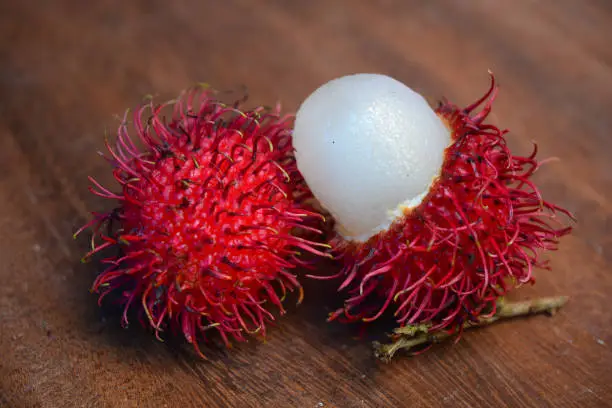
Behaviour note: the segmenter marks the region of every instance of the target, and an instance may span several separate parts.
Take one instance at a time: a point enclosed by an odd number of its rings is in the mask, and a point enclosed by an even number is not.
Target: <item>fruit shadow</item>
[[[367,371],[376,365],[377,360],[374,354],[373,342],[377,341],[385,343],[389,340],[388,334],[392,333],[397,324],[392,313],[385,313],[374,321],[366,323],[359,321],[349,323],[340,318],[329,321],[329,316],[334,312],[342,308],[346,299],[351,297],[347,290],[338,291],[343,278],[326,279],[310,278],[308,274],[315,275],[319,277],[337,275],[340,270],[341,266],[333,261],[321,261],[316,264],[316,269],[312,271],[299,271],[300,278],[305,294],[304,300],[300,305],[289,310],[287,319],[289,324],[299,328],[305,340],[315,348],[320,347],[322,352],[327,353],[330,349],[351,361],[353,365]]]
[[[382,332],[392,330],[395,323],[391,315],[383,314],[379,319],[367,324],[360,321],[352,323],[345,322],[340,318],[328,321],[329,315],[343,307],[345,300],[350,296],[346,290],[338,291],[338,287],[342,284],[342,278],[328,279],[321,279],[304,276],[300,279],[305,293],[305,298],[302,304],[295,308],[295,314],[301,319],[317,327],[335,340],[330,346],[339,341],[353,339],[359,342],[380,340]],[[339,265],[328,262],[321,263],[315,272],[309,271],[309,273],[319,276],[331,276],[338,273],[340,269]]]
[[[215,329],[207,331],[205,338],[199,336],[198,347],[208,360],[202,360],[192,345],[188,343],[180,332],[163,331],[160,335],[160,342],[136,303],[126,314],[129,324],[122,324],[124,309],[120,302],[121,291],[111,292],[98,304],[98,294],[90,293],[92,283],[105,267],[101,261],[110,254],[104,251],[94,255],[85,264],[77,260],[74,268],[79,278],[74,280],[75,293],[84,293],[82,303],[85,308],[82,315],[85,320],[81,326],[92,343],[110,346],[125,359],[146,362],[152,354],[163,352],[177,359],[193,361],[209,361],[232,365],[232,357],[237,353],[243,356],[251,355],[260,347],[268,347],[256,337],[248,337],[246,342],[232,341],[232,348],[228,349]],[[391,332],[396,324],[392,316],[386,315],[367,325],[359,322],[350,324],[326,321],[330,313],[341,307],[347,294],[337,290],[342,280],[338,279],[325,280],[312,278],[305,275],[329,276],[339,272],[339,266],[330,261],[318,261],[314,270],[297,270],[298,277],[303,287],[305,295],[302,303],[296,307],[297,293],[289,294],[284,303],[286,314],[281,315],[276,311],[272,311],[275,321],[267,325],[267,337],[271,339],[283,336],[287,324],[295,328],[308,327],[308,332],[303,334],[305,339],[349,356],[358,354],[361,361],[364,355],[373,356],[371,344],[374,340],[385,341],[387,333]],[[90,232],[85,232],[76,238],[75,243],[80,253],[86,253],[90,248]]]

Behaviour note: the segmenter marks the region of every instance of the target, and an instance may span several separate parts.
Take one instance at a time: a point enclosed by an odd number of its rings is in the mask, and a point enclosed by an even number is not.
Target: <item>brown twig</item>
[[[444,331],[432,332],[429,331],[429,324],[406,326],[395,329],[393,335],[394,341],[387,344],[382,344],[378,342],[374,342],[374,347],[376,358],[388,363],[399,350],[407,351],[409,352],[417,347],[432,344],[439,343],[453,336],[453,334]],[[496,313],[492,317],[480,319],[478,322],[469,322],[464,325],[464,329],[479,327],[490,325],[500,320],[509,319],[524,316],[546,313],[552,315],[568,301],[568,298],[564,296],[555,297],[539,298],[531,300],[518,302],[505,302],[502,298],[498,301]]]

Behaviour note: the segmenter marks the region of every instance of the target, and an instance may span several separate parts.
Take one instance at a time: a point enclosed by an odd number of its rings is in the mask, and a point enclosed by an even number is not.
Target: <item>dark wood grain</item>
[[[0,405],[12,407],[415,407],[463,406],[612,407],[612,268],[612,7],[608,1],[376,1],[223,1],[20,1],[0,1]],[[317,86],[334,77],[355,72],[378,72],[393,75],[434,100],[444,95],[461,105],[472,101],[488,86],[487,69],[494,70],[502,86],[493,119],[512,131],[510,145],[519,153],[527,152],[533,139],[539,143],[542,155],[562,158],[539,171],[536,179],[546,197],[573,211],[580,221],[574,234],[563,241],[560,251],[550,255],[553,272],[539,272],[537,284],[516,294],[517,298],[561,294],[571,295],[571,301],[554,319],[540,316],[470,332],[456,345],[441,345],[416,358],[399,358],[387,366],[374,361],[368,342],[357,340],[353,329],[323,323],[335,292],[308,281],[306,304],[282,318],[266,344],[238,344],[232,351],[206,349],[212,360],[204,363],[181,345],[161,343],[139,328],[121,329],[114,314],[99,309],[89,289],[96,267],[78,263],[87,243],[70,239],[73,232],[101,202],[87,192],[87,175],[110,182],[106,164],[95,154],[102,146],[104,131],[118,125],[114,116],[139,103],[146,93],[168,98],[199,80],[224,90],[247,85],[253,104],[280,101],[291,111]]]

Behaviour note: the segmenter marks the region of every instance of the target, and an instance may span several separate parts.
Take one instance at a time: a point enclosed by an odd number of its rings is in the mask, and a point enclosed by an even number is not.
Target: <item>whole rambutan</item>
[[[230,107],[221,103],[210,90],[199,87],[182,93],[178,99],[165,104],[146,103],[135,113],[132,130],[137,136],[132,138],[126,115],[119,128],[115,146],[106,143],[114,177],[119,184],[119,190],[114,193],[91,178],[93,193],[117,203],[111,212],[93,213],[93,219],[79,231],[92,227],[92,249],[84,260],[103,250],[112,250],[112,255],[101,261],[106,265],[93,284],[93,290],[100,293],[100,301],[111,292],[117,293],[124,308],[123,323],[128,324],[128,310],[133,306],[140,310],[142,319],[155,329],[157,337],[166,326],[179,330],[201,355],[197,340],[206,329],[215,328],[228,346],[230,338],[241,341],[246,339],[245,333],[265,335],[267,323],[274,319],[271,308],[275,307],[284,314],[283,301],[287,291],[299,290],[298,304],[302,297],[302,289],[292,270],[305,262],[299,258],[300,250],[321,254],[307,235],[320,233],[309,222],[320,216],[305,204],[310,194],[297,170],[291,142],[290,116],[279,117],[280,108],[240,110],[238,101]],[[171,118],[167,121],[164,114],[167,105],[172,105]]]
[[[536,160],[537,147],[529,157],[513,156],[506,143],[506,131],[486,122],[497,92],[493,75],[490,90],[480,99],[463,110],[448,102],[441,103],[436,110],[431,109],[423,97],[398,81],[383,75],[358,73],[333,80],[322,86],[306,99],[297,112],[293,136],[298,168],[321,205],[331,214],[335,223],[329,241],[333,255],[344,265],[337,277],[343,279],[339,290],[349,292],[344,306],[330,315],[329,320],[371,322],[391,308],[401,328],[395,332],[413,336],[423,333],[460,334],[465,327],[478,324],[499,315],[499,299],[515,287],[534,282],[533,269],[547,267],[538,251],[555,249],[559,238],[572,231],[555,220],[557,212],[572,217],[567,211],[544,200],[531,178],[542,163]],[[524,313],[557,308],[564,300],[557,299],[548,305],[520,308]],[[516,315],[518,309],[509,312],[507,305],[504,314]]]

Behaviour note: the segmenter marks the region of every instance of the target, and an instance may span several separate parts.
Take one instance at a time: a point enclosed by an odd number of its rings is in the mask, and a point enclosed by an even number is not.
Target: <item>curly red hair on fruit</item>
[[[570,232],[572,228],[561,224],[559,213],[572,218],[568,211],[544,199],[531,178],[542,163],[537,160],[537,145],[528,157],[513,155],[506,143],[507,132],[487,122],[498,89],[491,73],[491,86],[483,97],[464,109],[447,102],[441,103],[434,112],[450,132],[450,142],[444,151],[442,165],[419,204],[408,207],[385,228],[361,240],[348,237],[335,227],[330,240],[331,252],[342,265],[340,272],[332,276],[310,276],[319,279],[340,279],[339,291],[348,294],[343,306],[330,314],[329,320],[372,322],[391,310],[401,327],[428,324],[430,332],[441,330],[460,333],[468,322],[473,322],[496,313],[497,300],[515,287],[534,281],[533,268],[547,268],[547,264],[540,256],[541,251],[555,250],[560,238]],[[403,87],[384,78],[380,80],[382,84],[372,91],[368,82],[379,78],[364,77],[362,84],[351,84],[350,92],[370,92],[377,95],[376,103],[382,104],[388,96],[378,90],[387,83],[395,91],[390,98],[394,104]],[[322,99],[325,91],[323,87],[314,98]],[[363,186],[363,195],[376,194]],[[418,109],[424,102],[419,99],[414,104]],[[426,134],[417,134],[416,138],[427,138]],[[305,103],[304,112],[313,109]],[[342,92],[336,88],[333,98]],[[338,134],[334,143],[342,143]],[[407,99],[416,97],[409,93]],[[298,168],[302,165],[298,156]]]
[[[321,217],[305,204],[310,194],[297,170],[291,144],[290,115],[280,117],[280,108],[241,110],[238,101],[231,107],[218,101],[212,91],[198,87],[185,92],[175,101],[162,105],[145,104],[135,113],[133,126],[129,126],[127,114],[120,126],[116,143],[112,146],[107,140],[108,160],[119,188],[116,192],[91,179],[93,193],[114,203],[115,208],[108,212],[95,212],[92,220],[80,230],[91,228],[93,232],[90,251],[85,259],[104,250],[112,253],[102,260],[105,267],[93,284],[93,291],[100,293],[100,302],[111,292],[120,293],[120,302],[124,307],[123,323],[128,324],[128,310],[135,307],[158,335],[167,326],[180,331],[199,353],[198,341],[208,329],[216,329],[227,345],[231,339],[245,341],[245,334],[266,334],[266,324],[273,320],[272,306],[284,313],[283,302],[288,291],[299,290],[299,302],[304,294],[293,270],[306,262],[299,258],[302,251],[323,255],[316,247],[325,245],[307,239],[308,234],[320,234],[311,222]],[[172,105],[171,118],[167,122],[163,113]]]

